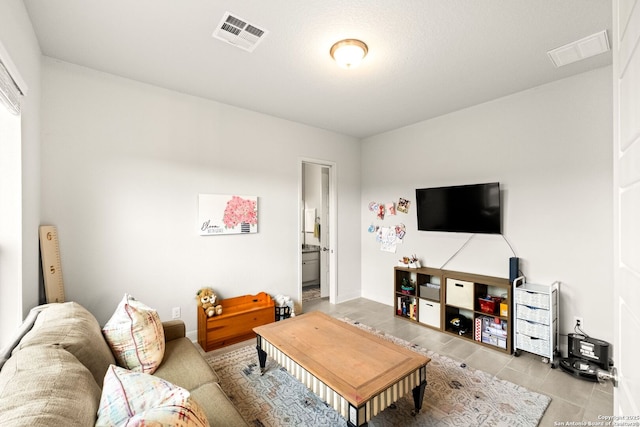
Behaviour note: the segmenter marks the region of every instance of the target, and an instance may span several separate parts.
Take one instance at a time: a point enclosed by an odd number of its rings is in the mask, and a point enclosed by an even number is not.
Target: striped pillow
[[[203,410],[197,402],[191,398],[190,394],[187,390],[154,376],[138,372],[131,371],[111,365],[106,373],[98,412],[98,419],[95,426],[155,426],[196,427],[208,427],[209,423]]]
[[[154,373],[162,361],[165,349],[165,339],[162,323],[157,312],[126,293],[113,315],[102,330],[104,336],[112,351],[118,365],[131,370],[150,374]]]

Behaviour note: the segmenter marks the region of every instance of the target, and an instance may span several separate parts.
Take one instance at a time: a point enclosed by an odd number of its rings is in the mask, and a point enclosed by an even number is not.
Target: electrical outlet
[[[583,329],[584,327],[584,322],[582,317],[578,316],[574,316],[574,329],[575,327]]]
[[[172,319],[179,319],[181,316],[181,311],[180,307],[174,307],[172,310]]]

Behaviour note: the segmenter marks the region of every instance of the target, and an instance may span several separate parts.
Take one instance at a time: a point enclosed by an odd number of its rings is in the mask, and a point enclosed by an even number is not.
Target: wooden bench
[[[248,295],[226,299],[219,301],[223,308],[223,314],[208,318],[201,307],[197,307],[198,313],[198,342],[205,352],[254,338],[256,334],[252,331],[255,327],[274,322],[275,318],[275,303],[269,295],[263,292],[256,295]]]

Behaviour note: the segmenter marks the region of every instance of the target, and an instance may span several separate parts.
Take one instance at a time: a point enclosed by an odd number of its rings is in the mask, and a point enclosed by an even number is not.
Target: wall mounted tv
[[[491,183],[430,188],[416,189],[416,205],[418,230],[427,231],[460,232],[494,234],[501,234],[501,211],[499,183]]]

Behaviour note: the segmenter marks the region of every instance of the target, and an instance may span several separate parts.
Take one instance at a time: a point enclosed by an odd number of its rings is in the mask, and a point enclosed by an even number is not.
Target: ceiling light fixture
[[[331,57],[336,61],[338,65],[344,68],[356,68],[368,53],[368,46],[363,42],[356,39],[346,39],[338,42],[333,45],[330,50]]]

